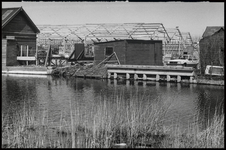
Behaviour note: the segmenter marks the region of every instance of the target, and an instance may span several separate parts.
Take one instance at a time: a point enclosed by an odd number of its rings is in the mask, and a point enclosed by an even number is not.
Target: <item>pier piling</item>
[[[195,73],[192,67],[182,67],[162,66],[149,66],[129,65],[107,65],[108,78],[112,78],[111,77],[113,73],[113,78],[116,79],[120,77],[120,76],[124,76],[128,81],[129,79],[136,80],[152,80],[157,81],[164,80],[168,82],[174,81],[175,82],[181,82],[183,76],[183,79],[188,79],[188,82],[193,83],[197,82],[196,81],[195,77]]]

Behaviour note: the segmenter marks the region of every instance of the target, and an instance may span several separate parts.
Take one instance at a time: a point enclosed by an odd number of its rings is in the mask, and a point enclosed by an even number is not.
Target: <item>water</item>
[[[45,119],[45,112],[48,112],[48,119],[57,124],[63,120],[70,120],[70,109],[75,107],[79,110],[72,110],[75,111],[79,111],[80,113],[89,114],[92,108],[91,105],[97,105],[105,101],[112,101],[112,106],[115,105],[113,99],[119,97],[123,101],[128,102],[134,96],[140,98],[139,107],[146,108],[147,105],[155,103],[157,102],[155,100],[165,103],[167,102],[168,111],[164,117],[164,125],[169,126],[176,123],[180,124],[181,128],[186,128],[189,123],[194,122],[197,117],[201,121],[211,121],[213,118],[216,110],[221,110],[216,112],[216,113],[221,115],[224,104],[224,86],[202,85],[183,83],[172,83],[148,81],[148,82],[141,81],[105,80],[75,78],[58,78],[44,75],[40,76],[30,75],[2,75],[2,112],[3,116],[7,114],[12,116],[21,112],[27,109],[33,108],[36,112],[37,115],[42,115]],[[207,127],[206,126],[201,126],[201,130]],[[86,120],[79,120],[79,122],[84,121],[88,121]]]

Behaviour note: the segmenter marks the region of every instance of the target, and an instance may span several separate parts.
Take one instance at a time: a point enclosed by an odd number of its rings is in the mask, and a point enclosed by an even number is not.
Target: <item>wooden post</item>
[[[27,44],[26,48],[27,52],[27,58],[28,56],[28,50],[29,48]]]
[[[48,49],[46,58],[45,63],[46,68],[48,64],[48,61],[50,66],[49,58],[48,60],[50,54],[51,48],[50,44],[49,46],[49,49]]]
[[[130,79],[130,74],[128,73],[126,73],[126,79]]]
[[[36,67],[38,64],[38,47],[36,42],[36,55],[35,53],[36,57],[35,55],[36,59]]]
[[[117,73],[114,73],[114,79],[117,79]]]
[[[193,77],[191,75],[190,79],[190,83],[193,83]]]
[[[29,51],[29,46],[27,44],[26,48],[27,52],[27,58],[28,56],[28,52],[29,54],[28,49]],[[26,61],[26,65],[28,65],[28,61]]]
[[[136,74],[134,74],[134,80],[137,80],[138,79],[138,75]]]
[[[167,82],[171,81],[170,80],[170,75],[167,75]]]
[[[22,58],[22,44],[20,47],[21,55]]]
[[[159,81],[160,77],[159,74],[156,74],[156,81]]]
[[[147,80],[147,78],[146,74],[143,74],[143,80]]]
[[[181,82],[181,76],[178,75],[177,78],[177,82]]]
[[[108,79],[110,79],[111,75],[112,74],[108,72]]]

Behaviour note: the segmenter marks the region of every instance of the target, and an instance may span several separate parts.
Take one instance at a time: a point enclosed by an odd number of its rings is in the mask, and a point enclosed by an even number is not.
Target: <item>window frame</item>
[[[104,52],[104,54],[105,58],[113,54],[114,52],[114,47],[112,46],[106,46]],[[112,48],[112,53],[108,55],[106,54],[107,52],[107,48]]]

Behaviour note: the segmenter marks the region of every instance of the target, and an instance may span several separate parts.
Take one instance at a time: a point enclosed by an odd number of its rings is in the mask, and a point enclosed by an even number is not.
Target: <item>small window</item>
[[[20,47],[20,51],[21,55],[19,56],[28,56],[28,45],[21,45]]]
[[[105,50],[105,57],[110,56],[113,52],[113,47],[106,47]]]

